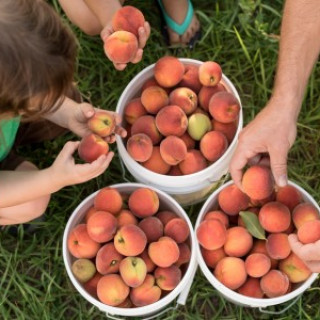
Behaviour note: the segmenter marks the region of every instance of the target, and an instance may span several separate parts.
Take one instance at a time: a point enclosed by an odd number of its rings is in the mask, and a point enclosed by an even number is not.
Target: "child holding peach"
[[[67,142],[50,167],[40,170],[32,163],[23,159],[15,154],[15,148],[20,145],[33,143],[51,139],[69,130],[82,137],[92,133],[86,122],[98,111],[90,104],[81,102],[81,98],[73,83],[74,66],[76,55],[76,43],[73,35],[69,29],[63,25],[59,17],[49,5],[44,0],[3,0],[0,4],[0,41],[2,49],[0,53],[1,72],[0,83],[0,190],[1,194],[0,207],[0,225],[7,225],[25,223],[42,215],[48,206],[51,194],[66,186],[85,182],[103,173],[107,168],[113,156],[112,152],[102,156],[92,163],[80,164],[75,164],[73,156],[79,145],[79,141],[71,141]],[[113,131],[125,136],[125,130],[117,126]],[[114,115],[118,124],[120,119]],[[109,141],[114,139],[109,137]]]

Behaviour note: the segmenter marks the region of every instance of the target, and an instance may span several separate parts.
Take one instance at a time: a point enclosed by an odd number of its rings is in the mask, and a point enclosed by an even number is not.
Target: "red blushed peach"
[[[168,175],[173,176],[179,176],[183,175],[178,165],[174,165],[176,166],[171,166],[171,168],[168,173]]]
[[[94,115],[90,118],[88,119],[87,124],[89,129],[94,133],[102,137],[106,137],[112,134],[113,134],[114,130],[116,126],[116,121],[114,115],[112,113],[104,111],[96,111]]]
[[[73,256],[77,258],[85,258],[90,259],[95,257],[100,247],[100,244],[92,239],[89,235],[87,231],[87,224],[80,224],[72,229],[68,237],[67,245],[68,249]]]
[[[159,174],[163,174],[164,175],[168,173],[171,167],[168,163],[165,162],[161,156],[160,151],[160,147],[158,146],[154,146],[151,157],[146,161],[143,163],[141,163],[142,166],[149,170]]]
[[[87,211],[85,215],[85,223],[87,223],[88,219],[97,211],[96,207],[95,209],[93,205],[92,207],[90,207]]]
[[[146,265],[147,269],[147,273],[149,273],[153,272],[156,266],[153,262],[149,256],[148,251],[146,248],[139,256],[140,257],[143,259]]]
[[[223,133],[216,131],[209,131],[201,138],[200,143],[200,150],[201,152],[208,161],[214,162],[220,158],[224,153],[227,150],[228,144],[227,138],[225,137]]]
[[[274,259],[270,257],[266,248],[266,240],[261,240],[255,239],[253,246],[249,253],[251,254],[254,253],[260,253],[264,254],[270,258],[271,265],[271,269],[276,269],[278,265],[278,260]]]
[[[208,220],[215,219],[220,220],[225,226],[227,229],[229,226],[229,219],[228,217],[223,211],[219,210],[212,210],[214,211],[210,211],[205,215],[204,220]]]
[[[240,211],[242,211],[248,208],[249,204],[249,197],[238,188],[235,184],[231,184],[223,189],[224,190],[221,190],[218,196],[218,202],[221,209],[226,213],[231,216],[234,215],[238,215]]]
[[[152,114],[157,114],[159,110],[168,105],[169,103],[169,98],[167,92],[162,88],[158,86],[150,86],[143,91],[141,97],[141,101],[143,105],[147,111],[148,112]]]
[[[237,289],[237,292],[241,294],[249,297],[258,298],[263,298],[264,294],[260,286],[260,279],[249,277],[248,277],[246,281],[241,287]]]
[[[143,259],[139,257],[126,257],[121,261],[119,266],[119,270],[121,277],[126,284],[130,287],[134,288],[139,286],[143,283],[147,273],[147,268],[145,263]]]
[[[242,227],[237,226],[235,227],[229,228],[226,233],[226,240],[224,246],[224,250],[227,255],[237,257],[241,257],[245,255],[249,252],[252,247],[253,243],[253,239],[250,233],[246,229]]]
[[[117,229],[117,220],[111,213],[103,211],[98,211],[92,215],[89,219],[87,225],[87,230],[90,237],[95,241],[100,243],[105,242],[107,242],[111,240],[115,234]]]
[[[299,227],[297,234],[299,241],[305,244],[313,243],[319,240],[320,240],[320,220],[312,220],[314,221],[309,221],[305,222],[302,226]]]
[[[199,150],[193,149],[188,151],[186,156],[184,160],[179,163],[179,167],[181,171],[184,175],[192,174],[200,171],[206,168],[207,166],[207,161],[204,157]]]
[[[219,122],[214,119],[212,119],[212,126],[213,130],[223,133],[226,137],[228,141],[229,145],[233,140],[235,135],[238,127],[237,125],[237,121],[229,123],[223,123]]]
[[[222,223],[221,221],[214,219],[212,220],[206,220],[202,221],[196,231],[197,238],[202,247],[208,250],[215,250],[220,248],[225,244],[227,237],[227,232],[225,227]]]
[[[218,84],[212,87],[207,86],[203,86],[200,90],[198,97],[199,103],[202,109],[206,111],[209,111],[209,102],[211,98],[215,93],[223,91],[226,91],[225,87],[220,83],[218,83]]]
[[[291,283],[298,283],[306,280],[311,275],[311,271],[309,269],[301,259],[296,255],[292,252],[287,258],[280,261],[279,265],[279,269],[287,275]]]
[[[284,259],[288,257],[291,251],[291,248],[288,241],[288,235],[284,233],[273,233],[268,235],[266,244],[266,248],[268,253],[271,258],[276,259]]]
[[[117,189],[110,187],[105,187],[100,190],[97,194],[94,199],[94,206],[97,210],[110,212],[111,214],[116,215],[121,209],[123,205],[123,203],[121,195]]]
[[[145,279],[142,285],[136,288],[132,288],[130,292],[130,298],[132,302],[136,307],[140,307],[154,303],[160,299],[162,290],[156,285],[154,276],[147,274]]]
[[[140,27],[144,27],[145,19],[143,13],[138,9],[132,6],[127,5],[129,6],[124,6],[122,7],[114,13],[111,23],[112,23],[112,27],[114,31],[120,31],[122,30],[127,31],[133,33],[136,37],[140,37],[138,31]]]
[[[108,305],[112,306],[116,306],[123,302],[128,296],[130,290],[128,286],[124,282],[118,274],[110,274],[102,277],[99,281],[97,287],[97,294],[100,301]]]
[[[217,85],[220,81],[222,77],[222,71],[221,66],[217,63],[213,61],[207,61],[202,64],[199,68],[199,79],[202,85],[207,86],[213,86]]]
[[[162,223],[164,227],[171,219],[178,218],[177,214],[171,211],[165,210],[163,211],[159,211],[156,215],[156,216]]]
[[[90,280],[83,284],[84,289],[92,296],[95,298],[98,298],[97,293],[97,286],[99,281],[102,277],[102,275],[100,273],[96,272],[96,273]]]
[[[123,257],[115,248],[114,244],[110,242],[102,246],[97,253],[96,258],[96,266],[97,270],[100,274],[104,275],[112,273],[117,273],[119,270],[119,265]]]
[[[127,297],[121,304],[117,305],[117,308],[131,308],[133,307],[133,303],[131,301],[129,297]]]
[[[291,219],[291,215],[289,210],[286,206],[279,202],[270,202],[262,206],[259,213],[259,221],[261,225],[266,231],[274,233],[284,232],[285,230],[289,228]]]
[[[257,207],[261,207],[265,204],[269,202],[275,201],[275,191],[273,190],[271,194],[271,195],[266,198],[259,200],[254,199],[250,198],[250,206]]]
[[[305,223],[309,221],[318,220],[320,219],[319,213],[316,207],[310,203],[301,203],[295,207],[292,213],[292,219],[295,226],[298,229]]]
[[[214,270],[214,274],[217,279],[223,284],[230,289],[235,290],[242,286],[245,282],[247,278],[247,275],[244,262],[242,259],[235,257],[223,257],[217,264]]]
[[[276,195],[276,201],[280,202],[287,206],[291,212],[299,203],[303,202],[303,199],[301,193],[295,187],[290,185],[286,185],[285,187],[282,187],[277,190]]]
[[[142,92],[149,87],[154,86],[159,86],[158,82],[156,81],[154,77],[153,77],[149,79],[144,82],[141,88],[141,92]]]
[[[176,136],[171,135],[173,136],[168,136],[160,142],[160,154],[164,161],[170,165],[176,165],[185,159],[187,152],[187,148],[183,140]]]
[[[129,208],[132,212],[134,214],[138,217],[141,218],[147,217],[153,215],[158,211],[159,207],[159,198],[157,194],[154,190],[147,188],[143,188],[143,187],[137,189],[131,193],[128,200],[128,204]]]
[[[195,148],[195,140],[192,138],[191,137],[186,131],[181,137],[180,135],[180,140],[181,138],[184,142],[187,148],[187,150],[190,150]]]
[[[138,118],[142,116],[147,114],[147,112],[142,103],[141,102],[141,98],[139,97],[140,98],[135,98],[128,102],[124,110],[124,117],[127,122],[128,123],[132,125]]]
[[[114,245],[117,251],[121,254],[125,256],[135,256],[141,254],[145,248],[147,243],[147,239],[144,233],[138,226],[134,225],[124,225],[119,229],[114,237]]]
[[[172,87],[176,85],[182,80],[185,70],[183,63],[179,61],[180,60],[175,57],[171,56],[164,56],[157,61],[154,68],[154,76],[156,80],[161,86],[166,88],[168,87]]]
[[[156,126],[155,118],[153,116],[149,115],[146,115],[139,117],[134,123],[131,128],[131,135],[133,135],[139,133],[143,133],[149,136],[152,141],[153,145],[157,144],[161,141],[162,137]]]
[[[151,141],[150,137],[143,133],[139,133],[132,135],[127,141],[127,150],[130,156],[136,161],[140,162],[144,162],[148,160],[151,156],[153,148],[152,139]]]
[[[191,251],[189,245],[185,243],[180,243],[178,244],[179,250],[179,257],[177,261],[175,263],[176,266],[180,267],[180,266],[185,264],[189,262],[190,260],[191,255]]]
[[[175,89],[170,93],[169,100],[171,105],[176,105],[178,106],[188,115],[194,112],[197,106],[198,102],[197,94],[189,88],[185,87],[180,87]]]
[[[160,238],[157,242],[153,242],[149,244],[148,251],[149,256],[153,262],[154,263],[158,266],[163,268],[168,267],[177,262],[180,254],[178,245],[174,240],[169,237],[164,236]]]
[[[192,113],[194,114],[198,113],[203,114],[209,117],[209,113],[205,111],[205,110],[200,107],[197,107],[195,111]]]
[[[233,94],[226,91],[221,91],[223,92],[218,92],[214,94],[211,98],[209,102],[209,111],[212,117],[216,120],[223,123],[230,123],[236,121],[239,115],[240,111],[240,104],[237,98]]]
[[[116,31],[107,38],[104,43],[104,49],[105,53],[110,60],[115,63],[127,63],[131,61],[135,56],[138,49],[138,42],[137,38],[133,33],[125,31]]]
[[[223,249],[224,248],[220,248],[215,250],[208,250],[202,247],[201,250],[202,256],[206,264],[209,268],[215,268],[217,264],[222,258],[226,257],[226,255]]]
[[[242,180],[242,186],[245,193],[251,198],[257,200],[261,200],[266,198],[270,196],[274,189],[274,183],[271,171],[269,167],[258,165],[254,165],[246,170],[243,175]]]
[[[130,224],[138,225],[138,222],[137,218],[133,215],[131,211],[124,209],[122,210],[121,210],[117,217],[118,224],[118,228],[122,227],[122,226]]]
[[[102,138],[99,136],[95,134],[89,134],[81,139],[80,143],[78,147],[78,153],[80,158],[85,161],[89,163],[93,162],[97,159],[102,155],[106,155],[109,151],[109,146],[107,142]]]
[[[181,272],[180,268],[175,265],[165,268],[157,267],[154,272],[155,279],[157,284],[162,290],[169,291],[173,290],[179,283],[181,280]]]
[[[256,278],[262,277],[264,275],[270,270],[271,266],[271,262],[269,257],[264,254],[258,253],[254,253],[249,255],[248,255],[245,260],[245,265],[247,273],[250,276]]]
[[[202,85],[199,79],[199,67],[194,65],[186,65],[185,68],[185,72],[179,84],[179,87],[185,87],[189,88],[195,92],[197,94],[198,94],[202,86]]]
[[[159,240],[159,238],[163,236],[164,232],[164,228],[162,222],[158,218],[154,216],[150,216],[141,220],[139,223],[139,226],[146,235],[148,243],[153,242]]]
[[[189,236],[190,232],[189,227],[187,223],[184,219],[180,218],[174,218],[167,223],[164,229],[164,235],[170,237],[178,243],[178,244],[183,242],[187,240]]]
[[[260,285],[262,290],[266,295],[266,296],[270,298],[277,297],[281,296],[287,293],[289,286],[289,279],[286,274],[278,270],[271,270],[265,275],[261,278]]]
[[[155,119],[157,128],[162,135],[166,136],[173,135],[178,136],[182,136],[186,132],[188,125],[188,119],[184,111],[178,106],[174,105],[170,105],[163,108],[158,112]]]

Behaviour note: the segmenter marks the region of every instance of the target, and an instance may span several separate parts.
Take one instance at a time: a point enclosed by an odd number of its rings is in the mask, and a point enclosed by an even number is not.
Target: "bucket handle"
[[[119,156],[119,162],[121,167],[122,173],[122,180],[126,181],[127,182],[131,182],[131,181],[127,179],[125,175],[126,175],[126,171],[122,160]]]
[[[265,308],[259,307],[259,311],[262,313],[274,315],[278,315],[282,314],[288,310],[290,308],[299,300],[301,295],[298,295],[292,302],[280,311],[270,311]]]

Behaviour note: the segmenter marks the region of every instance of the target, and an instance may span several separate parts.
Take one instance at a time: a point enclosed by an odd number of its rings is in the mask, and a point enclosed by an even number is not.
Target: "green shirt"
[[[7,156],[13,145],[19,127],[20,121],[20,117],[13,117],[15,118],[0,120],[0,161],[1,161]]]

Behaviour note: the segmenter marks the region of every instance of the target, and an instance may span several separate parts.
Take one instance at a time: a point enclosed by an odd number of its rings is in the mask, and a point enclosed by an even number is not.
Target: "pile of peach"
[[[201,66],[185,65],[177,58],[170,56],[164,56],[157,61],[153,70],[154,77],[150,78],[142,85],[141,92],[138,92],[137,97],[128,102],[124,110],[124,118],[127,123],[128,138],[126,144],[129,155],[147,169],[163,175],[188,175],[202,170],[216,161],[224,154],[234,137],[238,127],[240,104],[236,97],[226,89],[221,82],[222,70],[218,63],[211,61],[204,62]]]
[[[298,239],[303,243],[311,243],[320,239],[320,227],[319,212],[313,204],[304,201],[301,193],[294,187],[290,185],[280,188],[275,187],[269,167],[255,165],[245,171],[242,182],[243,193],[235,184],[228,185],[219,193],[217,202],[206,215],[196,231],[197,238],[201,246],[202,257],[217,279],[227,287],[243,295],[258,298],[269,298],[281,296],[294,290],[298,284],[304,281],[312,274],[301,259],[292,252],[288,240],[288,234],[297,233]],[[244,218],[249,211],[248,219]],[[261,230],[258,234],[254,231]]]
[[[187,222],[174,212],[166,210],[160,210],[161,206],[159,198],[156,192],[148,188],[139,188],[128,194],[120,194],[116,188],[106,187],[98,192],[94,199],[93,206],[88,209],[83,222],[74,227],[70,232],[67,243],[68,249],[72,256],[76,258],[71,267],[73,274],[87,292],[107,305],[126,308],[133,307],[139,307],[154,303],[171,291],[178,285],[187,268],[190,257],[190,231]]]

